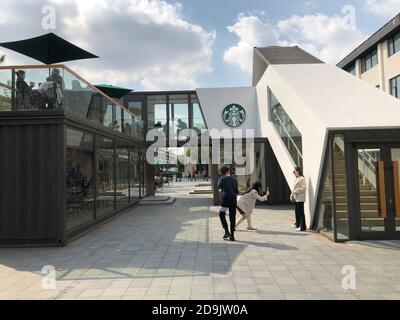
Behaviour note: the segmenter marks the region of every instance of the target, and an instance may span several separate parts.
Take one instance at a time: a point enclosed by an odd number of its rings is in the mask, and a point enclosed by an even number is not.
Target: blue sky
[[[67,0],[2,0],[2,9],[0,13],[0,42],[21,39],[52,31],[99,55],[101,59],[67,63],[93,83],[107,83],[126,86],[139,90],[193,89],[199,87],[250,86],[252,47],[257,46],[280,45],[298,45],[327,62],[334,64],[387,22],[400,11],[400,0],[190,0],[175,1],[165,0],[93,0],[89,1]],[[54,6],[56,26],[54,30],[44,30],[42,9],[47,5]],[[0,48],[0,53],[6,53],[8,64],[29,63],[36,62],[22,56]]]
[[[360,0],[355,1],[343,0],[317,0],[311,1],[293,0],[185,0],[182,3],[183,14],[189,20],[202,26],[207,30],[215,30],[217,35],[213,60],[215,71],[211,76],[208,75],[201,78],[202,86],[224,86],[249,85],[251,77],[249,73],[244,72],[237,67],[224,63],[223,56],[225,49],[237,43],[237,36],[228,31],[226,27],[234,24],[239,14],[246,13],[258,15],[262,12],[264,19],[271,21],[276,21],[287,18],[293,15],[303,15],[319,13],[330,15],[340,14],[343,7],[350,4],[356,8],[357,18],[357,28],[367,35],[371,35],[381,27],[389,20],[388,15],[382,15],[374,13],[368,10],[366,6],[366,1]],[[396,13],[396,7],[393,7],[393,17]],[[354,43],[354,48],[357,44],[358,43]]]

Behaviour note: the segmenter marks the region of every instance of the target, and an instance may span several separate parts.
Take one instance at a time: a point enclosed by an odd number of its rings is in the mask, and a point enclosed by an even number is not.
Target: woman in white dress
[[[248,225],[247,230],[258,230],[252,226],[251,221],[251,216],[255,206],[257,200],[262,201],[266,201],[269,194],[269,192],[264,196],[260,196],[261,187],[261,183],[256,182],[253,186],[244,192],[240,197],[237,204],[237,208],[239,212],[242,216],[237,223],[236,226],[237,228],[246,218]]]

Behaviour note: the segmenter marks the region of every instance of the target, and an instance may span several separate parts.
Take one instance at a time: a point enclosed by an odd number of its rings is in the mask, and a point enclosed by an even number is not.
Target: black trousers
[[[228,208],[229,214],[230,225],[230,229],[228,228],[228,224],[226,218],[226,211],[221,210],[219,215],[222,225],[226,232],[230,232],[228,231],[230,230],[231,235],[234,235],[236,222],[236,215],[237,199],[235,198],[223,198],[221,205],[221,209],[224,208]]]
[[[304,209],[304,202],[296,202],[295,205],[296,226],[297,228],[301,228],[302,231],[306,231],[306,223]]]

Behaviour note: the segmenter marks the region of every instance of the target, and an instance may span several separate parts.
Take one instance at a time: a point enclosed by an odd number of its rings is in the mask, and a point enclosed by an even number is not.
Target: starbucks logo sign
[[[244,108],[240,105],[236,104],[230,104],[224,108],[222,115],[222,118],[225,124],[231,127],[238,127],[242,125],[245,122],[246,118],[246,112]]]

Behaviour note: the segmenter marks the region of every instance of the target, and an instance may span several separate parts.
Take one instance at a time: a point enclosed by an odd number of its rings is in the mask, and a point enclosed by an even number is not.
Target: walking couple
[[[269,192],[264,196],[260,196],[261,189],[261,185],[258,181],[250,188],[240,195],[239,201],[236,200],[239,193],[237,180],[231,176],[230,169],[225,166],[221,168],[221,177],[218,183],[218,188],[222,191],[223,195],[221,205],[220,214],[219,214],[222,225],[225,231],[224,240],[231,241],[235,241],[234,233],[236,228],[245,220],[247,219],[248,226],[247,230],[256,230],[251,224],[251,216],[257,200],[262,201],[266,201],[269,194]],[[242,216],[240,220],[236,223],[236,208]],[[226,212],[229,211],[230,229],[228,228],[228,224],[226,218]]]

